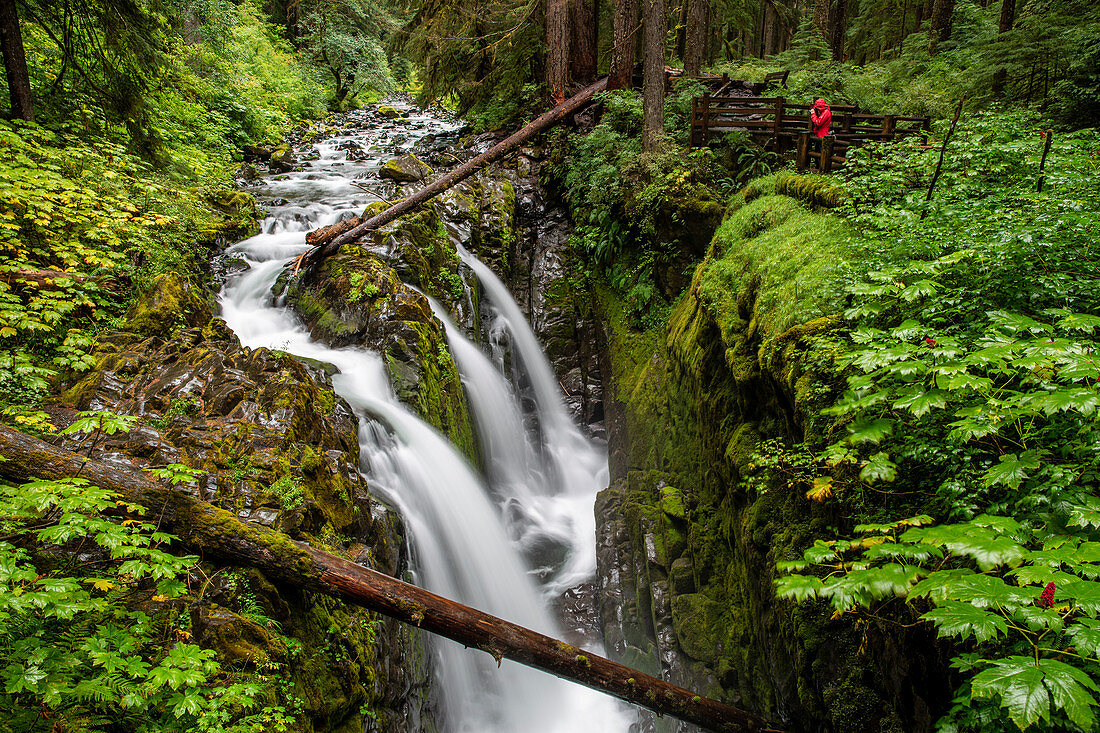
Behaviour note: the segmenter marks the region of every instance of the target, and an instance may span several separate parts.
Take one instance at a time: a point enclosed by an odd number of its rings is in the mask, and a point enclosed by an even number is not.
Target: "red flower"
[[[923,342],[929,347],[933,347],[938,346],[938,342],[934,339],[927,336],[923,338]]]
[[[1056,586],[1055,582],[1049,582],[1044,589],[1038,603],[1039,607],[1044,608],[1048,608],[1052,606],[1054,601]]]

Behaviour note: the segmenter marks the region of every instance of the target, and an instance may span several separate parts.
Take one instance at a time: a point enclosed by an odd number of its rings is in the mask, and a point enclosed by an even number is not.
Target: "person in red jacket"
[[[831,110],[829,105],[821,98],[816,99],[810,112],[810,120],[813,126],[814,135],[818,138],[822,138],[829,134],[831,122]]]

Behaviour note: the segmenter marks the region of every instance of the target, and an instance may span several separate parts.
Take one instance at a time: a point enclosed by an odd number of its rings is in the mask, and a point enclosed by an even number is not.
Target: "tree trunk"
[[[570,14],[567,0],[546,0],[545,21],[547,57],[547,82],[554,104],[560,104],[565,98],[565,91],[568,83],[570,42]]]
[[[667,31],[667,19],[664,0],[642,0],[644,12],[643,102],[643,150],[648,152],[655,150],[660,146],[664,131],[665,69],[665,38]]]
[[[830,31],[829,40],[833,61],[842,61],[844,57],[848,15],[848,0],[836,0],[836,4],[830,17]]]
[[[814,0],[812,21],[814,26],[820,34],[823,39],[830,39],[829,19],[830,11],[830,0]]]
[[[1013,29],[1016,7],[1016,0],[1003,0],[1001,10],[998,35],[1006,33]],[[992,93],[995,98],[999,98],[1003,96],[1004,92],[1004,87],[1007,80],[1007,68],[1002,67],[995,72],[993,78],[991,88]]]
[[[597,70],[598,26],[595,0],[572,0],[570,7],[572,26],[571,55],[572,77],[573,81],[587,85],[595,79]]]
[[[764,7],[764,22],[762,34],[762,47],[763,49],[762,58],[768,58],[774,55],[776,51],[775,47],[776,27],[776,12],[771,2],[765,2]]]
[[[206,557],[254,567],[272,579],[302,589],[337,597],[492,654],[496,659],[507,658],[596,689],[632,703],[700,725],[708,730],[738,732],[767,730],[767,725],[754,715],[680,688],[544,635],[455,602],[299,542],[268,528],[240,521],[234,514],[187,494],[155,483],[139,473],[96,461],[0,425],[0,452],[7,460],[0,463],[0,475],[14,482],[79,476],[104,489],[116,492],[127,501],[144,505],[155,514],[160,530],[175,533],[186,546]]]
[[[929,54],[935,55],[939,44],[949,39],[951,32],[951,24],[955,2],[955,0],[934,0],[930,23]]]
[[[350,229],[344,229],[342,223],[310,232],[306,237],[307,243],[315,244],[314,248],[301,255],[294,263],[295,271],[315,264],[337,250],[343,244],[353,242],[367,232],[389,223],[403,214],[426,202],[529,139],[561,121],[588,103],[595,94],[606,89],[607,80],[600,80],[536,119],[514,134],[419,190],[414,194]]]
[[[687,0],[687,21],[685,53],[683,57],[685,74],[691,76],[700,76],[707,48],[707,42],[710,36],[708,27],[709,23],[710,5],[709,0]]]
[[[15,0],[0,0],[0,43],[9,91],[11,118],[34,122],[33,100],[21,32]]]
[[[607,89],[612,90],[632,87],[632,80],[635,56],[636,37],[638,28],[638,0],[614,0],[611,59]]]
[[[687,41],[688,6],[689,0],[680,0],[680,4],[677,13],[677,21],[675,27],[675,46],[674,53],[675,57],[683,60],[685,57],[685,52]]]

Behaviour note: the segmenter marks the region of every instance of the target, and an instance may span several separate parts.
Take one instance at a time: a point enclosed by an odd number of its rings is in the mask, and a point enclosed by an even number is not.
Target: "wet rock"
[[[182,463],[197,471],[195,479],[176,485],[175,489],[221,506],[247,521],[274,528],[313,545],[338,551],[355,544],[359,561],[386,573],[400,575],[405,569],[403,530],[393,513],[376,501],[358,468],[357,417],[332,391],[324,364],[305,364],[281,353],[242,347],[221,319],[212,318],[209,304],[175,275],[158,280],[138,305],[129,322],[134,331],[113,334],[98,345],[96,368],[64,392],[74,409],[106,411],[139,417],[132,430],[108,436],[58,436],[57,442],[127,471]],[[273,585],[253,570],[203,564],[204,592],[190,604],[190,625],[184,629],[199,643],[215,650],[224,665],[276,665],[301,698],[303,722],[312,729],[363,729],[362,709],[369,708],[390,721],[403,721],[406,710],[420,711],[421,703],[409,697],[424,693],[428,683],[419,633],[336,600]],[[52,413],[71,421],[75,411],[54,405]],[[289,649],[286,638],[298,640],[297,650]],[[161,336],[170,325],[172,339]]]
[[[379,178],[390,180],[400,183],[417,182],[425,181],[434,171],[427,164],[410,154],[394,159],[388,160],[378,172]]]

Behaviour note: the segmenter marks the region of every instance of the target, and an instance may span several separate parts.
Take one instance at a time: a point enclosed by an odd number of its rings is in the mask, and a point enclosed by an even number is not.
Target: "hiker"
[[[822,138],[829,134],[831,122],[831,109],[823,98],[816,99],[810,112],[810,120],[813,126],[814,135],[818,138]]]

